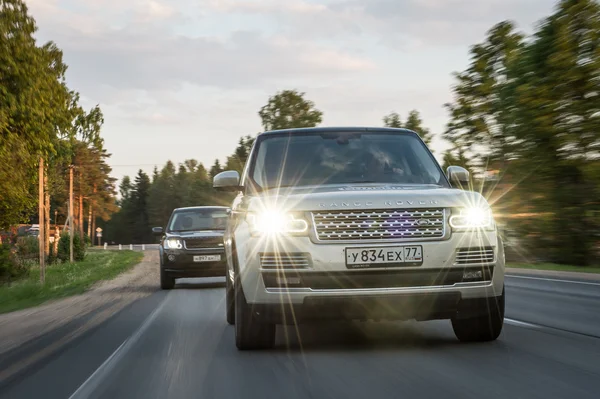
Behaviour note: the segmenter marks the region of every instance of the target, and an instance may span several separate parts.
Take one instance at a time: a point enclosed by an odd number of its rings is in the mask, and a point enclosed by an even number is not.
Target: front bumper
[[[497,298],[480,298],[462,299],[459,291],[436,293],[412,293],[385,295],[369,295],[309,296],[305,297],[302,303],[270,304],[252,304],[251,309],[256,318],[262,322],[271,323],[293,325],[305,322],[328,320],[412,320],[423,321],[439,319],[462,318],[470,318],[485,315],[485,310],[497,306]]]
[[[219,249],[210,248],[208,249],[168,249],[162,250],[161,257],[161,262],[162,266],[167,273],[175,277],[212,277],[225,276],[226,266],[226,258],[224,249],[218,248]],[[194,261],[194,257],[200,255],[220,255],[222,260],[211,262],[198,262]]]
[[[307,237],[282,237],[276,241],[252,236],[242,227],[235,232],[236,255],[243,290],[248,303],[270,305],[311,307],[310,303],[318,297],[320,302],[330,300],[334,310],[339,298],[352,301],[352,297],[369,297],[386,298],[400,295],[403,302],[409,297],[420,298],[424,295],[433,298],[442,298],[446,304],[449,297],[458,297],[457,301],[479,298],[493,298],[501,295],[504,283],[504,251],[501,242],[494,231],[478,232],[454,232],[447,240],[404,243],[400,242],[380,244],[341,244],[335,243],[315,244]],[[345,249],[351,247],[386,247],[400,245],[421,245],[423,250],[423,265],[415,267],[401,267],[373,268],[365,270],[348,270],[345,261]],[[273,270],[261,269],[260,253],[310,253],[310,267],[292,270]],[[492,247],[494,254],[493,260],[484,264],[472,264],[466,265],[457,263],[457,249],[467,247]],[[462,272],[466,270],[481,270],[481,281],[462,281]],[[278,287],[272,282],[278,279],[287,283]],[[289,276],[291,283],[285,282]]]

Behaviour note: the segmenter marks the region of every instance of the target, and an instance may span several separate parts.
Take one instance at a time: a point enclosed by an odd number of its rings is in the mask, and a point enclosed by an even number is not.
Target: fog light
[[[470,280],[482,280],[483,274],[484,273],[480,270],[476,271],[464,271],[463,274],[463,281]]]
[[[301,283],[301,281],[299,277],[277,277],[276,280],[277,284],[281,286],[282,285],[297,285]]]
[[[176,258],[175,255],[171,255],[173,254],[169,255],[168,256],[168,260],[173,262],[173,260],[174,262]]]

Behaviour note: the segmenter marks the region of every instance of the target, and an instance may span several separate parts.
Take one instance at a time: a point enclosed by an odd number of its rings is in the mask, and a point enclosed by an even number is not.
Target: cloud
[[[291,38],[281,35],[270,35],[251,30],[234,30],[221,36],[199,35],[195,36],[175,34],[172,29],[156,24],[155,19],[179,18],[181,14],[169,6],[154,0],[137,0],[129,11],[134,12],[135,20],[120,27],[111,26],[108,18],[95,18],[93,13],[80,12],[75,15],[67,10],[58,8],[58,3],[45,3],[41,0],[35,0],[32,8],[46,11],[40,18],[41,36],[51,38],[60,46],[70,67],[68,76],[74,87],[92,97],[97,97],[104,102],[111,102],[112,98],[108,97],[127,90],[143,90],[148,91],[167,90],[176,91],[184,84],[225,88],[249,88],[275,84],[287,79],[303,80],[326,77],[334,78],[341,74],[375,70],[375,64],[368,58],[346,52],[329,45]],[[91,11],[99,6],[99,0],[85,0],[79,5]],[[117,9],[125,2],[114,2],[110,5]],[[103,12],[111,14],[116,10],[107,8]]]
[[[260,15],[276,22],[282,31],[305,37],[334,37],[341,40],[356,40],[356,37],[367,37],[393,48],[404,50],[408,47],[464,44],[465,40],[472,40],[478,38],[491,26],[503,20],[517,18],[527,26],[542,17],[554,5],[554,0],[408,0],[343,0],[318,4],[302,0],[281,1],[277,0],[252,0],[248,1],[215,0],[204,3],[205,7],[215,12]]]

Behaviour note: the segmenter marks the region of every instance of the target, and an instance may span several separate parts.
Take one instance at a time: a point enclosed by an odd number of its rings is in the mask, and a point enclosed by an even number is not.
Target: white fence
[[[120,244],[116,245],[109,245],[106,243],[104,243],[103,248],[105,250],[130,250],[139,251],[154,250],[158,250],[159,245],[157,244],[132,244],[124,245]]]

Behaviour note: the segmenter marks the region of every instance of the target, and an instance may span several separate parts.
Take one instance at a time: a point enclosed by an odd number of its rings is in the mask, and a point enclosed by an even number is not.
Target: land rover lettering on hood
[[[494,341],[501,333],[504,310],[504,252],[490,206],[480,194],[468,190],[469,173],[461,167],[450,166],[445,174],[417,133],[403,129],[379,128],[307,128],[265,132],[257,137],[242,175],[235,171],[223,172],[214,177],[214,188],[237,192],[224,238],[227,267],[226,309],[228,322],[235,325],[236,344],[239,349],[265,348],[274,345],[276,325],[335,319],[364,320],[376,319],[415,320],[449,319],[457,338],[462,341]]]

